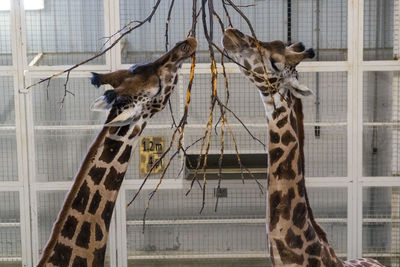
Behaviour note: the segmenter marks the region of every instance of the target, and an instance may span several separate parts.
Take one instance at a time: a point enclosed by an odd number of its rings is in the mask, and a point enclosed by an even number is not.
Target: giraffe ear
[[[137,105],[137,106],[130,108],[126,109],[121,113],[117,116],[111,121],[108,123],[104,125],[106,126],[124,126],[129,124],[134,121],[138,120],[139,119],[141,110],[140,105]]]
[[[289,89],[293,95],[297,97],[298,98],[303,98],[311,95],[315,95],[315,93],[305,85],[298,83],[300,82],[296,79],[291,79],[291,80],[289,83],[290,86]]]

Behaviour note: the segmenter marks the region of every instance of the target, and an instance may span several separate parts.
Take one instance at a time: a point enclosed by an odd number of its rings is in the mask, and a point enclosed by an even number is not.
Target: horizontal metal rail
[[[266,224],[266,218],[236,218],[232,219],[199,219],[177,220],[146,220],[145,223],[147,225],[180,225],[203,224]],[[342,223],[346,223],[348,218],[320,218],[315,220],[320,223],[336,223],[334,222]],[[143,225],[143,220],[128,220],[125,224],[132,226],[139,225]]]

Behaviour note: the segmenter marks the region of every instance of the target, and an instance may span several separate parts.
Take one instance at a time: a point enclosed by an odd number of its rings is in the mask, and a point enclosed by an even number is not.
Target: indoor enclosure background
[[[242,9],[252,22],[259,39],[267,41],[278,39],[288,42],[301,41],[316,50],[316,58],[299,65],[300,80],[316,92],[316,97],[304,100],[306,139],[305,148],[307,181],[311,204],[318,222],[324,227],[339,257],[350,258],[365,256],[377,258],[387,266],[400,266],[400,109],[400,65],[398,59],[400,48],[400,0],[237,0],[238,5],[251,5]],[[164,0],[152,21],[130,34],[110,52],[71,73],[68,88],[75,96],[68,95],[62,110],[58,102],[62,98],[65,77],[53,79],[47,91],[45,83],[25,92],[25,86],[94,55],[102,46],[104,39],[129,21],[146,18],[156,1],[126,0],[30,0],[39,6],[34,10],[23,8],[23,0],[1,0],[0,15],[0,266],[30,266],[36,263],[69,187],[89,146],[106,118],[104,114],[89,111],[90,102],[103,93],[89,84],[90,71],[103,72],[126,68],[131,64],[157,58],[165,49],[165,26],[170,0]],[[240,168],[230,161],[225,162],[222,187],[227,188],[227,197],[219,199],[218,211],[214,212],[217,169],[209,168],[205,211],[199,215],[202,198],[201,190],[197,187],[189,196],[185,197],[193,171],[188,168],[181,174],[182,157],[173,161],[161,189],[152,200],[143,234],[142,217],[149,193],[158,181],[159,175],[152,175],[150,181],[132,206],[125,208],[144,177],[139,171],[139,149],[136,149],[121,190],[111,227],[106,262],[110,266],[147,266],[165,264],[228,266],[233,262],[239,265],[269,266],[265,233],[265,197],[250,177],[242,184],[240,177]],[[200,23],[197,28],[199,44],[191,107],[184,142],[190,144],[201,136],[207,119],[210,90],[209,60],[206,43]],[[234,64],[227,65],[231,92],[230,106],[256,136],[266,142],[266,121],[263,107],[256,89],[241,75]],[[243,158],[257,159],[250,166],[265,185],[266,162],[264,149],[250,137],[234,118],[229,117]],[[176,0],[170,23],[169,37],[171,45],[185,38],[191,26],[191,1]],[[172,133],[170,112],[167,108],[151,120],[143,134],[149,136],[164,136],[167,144]],[[185,64],[180,74],[180,80],[171,100],[175,119],[182,115],[189,75],[189,64]],[[234,11],[230,10],[234,26],[248,33],[248,26]],[[214,136],[210,154],[219,155],[219,136]],[[234,145],[226,135],[226,154],[234,154]],[[223,77],[219,75],[218,86],[221,96],[225,97]],[[221,35],[219,25],[215,25],[214,34],[217,43]],[[195,158],[200,149],[199,144],[188,151]],[[219,1],[215,1],[215,6],[226,23]],[[11,3],[11,10],[3,2]]]

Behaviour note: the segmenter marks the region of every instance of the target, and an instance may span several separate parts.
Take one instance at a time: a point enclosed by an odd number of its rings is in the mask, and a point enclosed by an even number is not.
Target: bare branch
[[[167,18],[166,22],[165,39],[165,50],[168,51],[169,41],[168,42],[169,35],[168,37],[169,24],[171,17],[172,10],[174,5],[175,0],[172,0],[171,4],[170,4]]]

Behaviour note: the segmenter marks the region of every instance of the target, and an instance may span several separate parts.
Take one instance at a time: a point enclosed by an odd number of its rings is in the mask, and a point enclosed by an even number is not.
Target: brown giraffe
[[[304,172],[304,132],[302,102],[299,98],[313,94],[306,86],[299,84],[297,72],[295,68],[303,59],[315,57],[312,49],[305,50],[304,45],[300,42],[287,47],[282,41],[260,42],[258,49],[255,39],[233,28],[225,30],[222,41],[223,46],[235,59],[241,65],[240,69],[258,88],[264,104],[268,123],[268,149],[269,153],[268,162],[268,183],[267,230],[272,266],[384,266],[372,259],[362,259],[343,261],[336,256],[334,250],[329,244],[325,232],[315,221],[308,199],[305,185]],[[260,51],[263,57],[261,61]]]
[[[128,70],[122,70],[107,74],[93,74],[92,83],[98,86],[108,83],[114,86],[116,90],[109,90],[93,104],[94,109],[111,109],[105,125],[91,146],[84,160],[55,223],[49,240],[37,266],[83,267],[88,266],[98,267],[104,266],[107,238],[114,205],[130,159],[132,151],[135,147],[148,119],[164,108],[177,82],[177,72],[184,60],[191,56],[195,52],[197,41],[190,37],[184,41],[178,43],[168,52],[153,62],[132,67]]]

